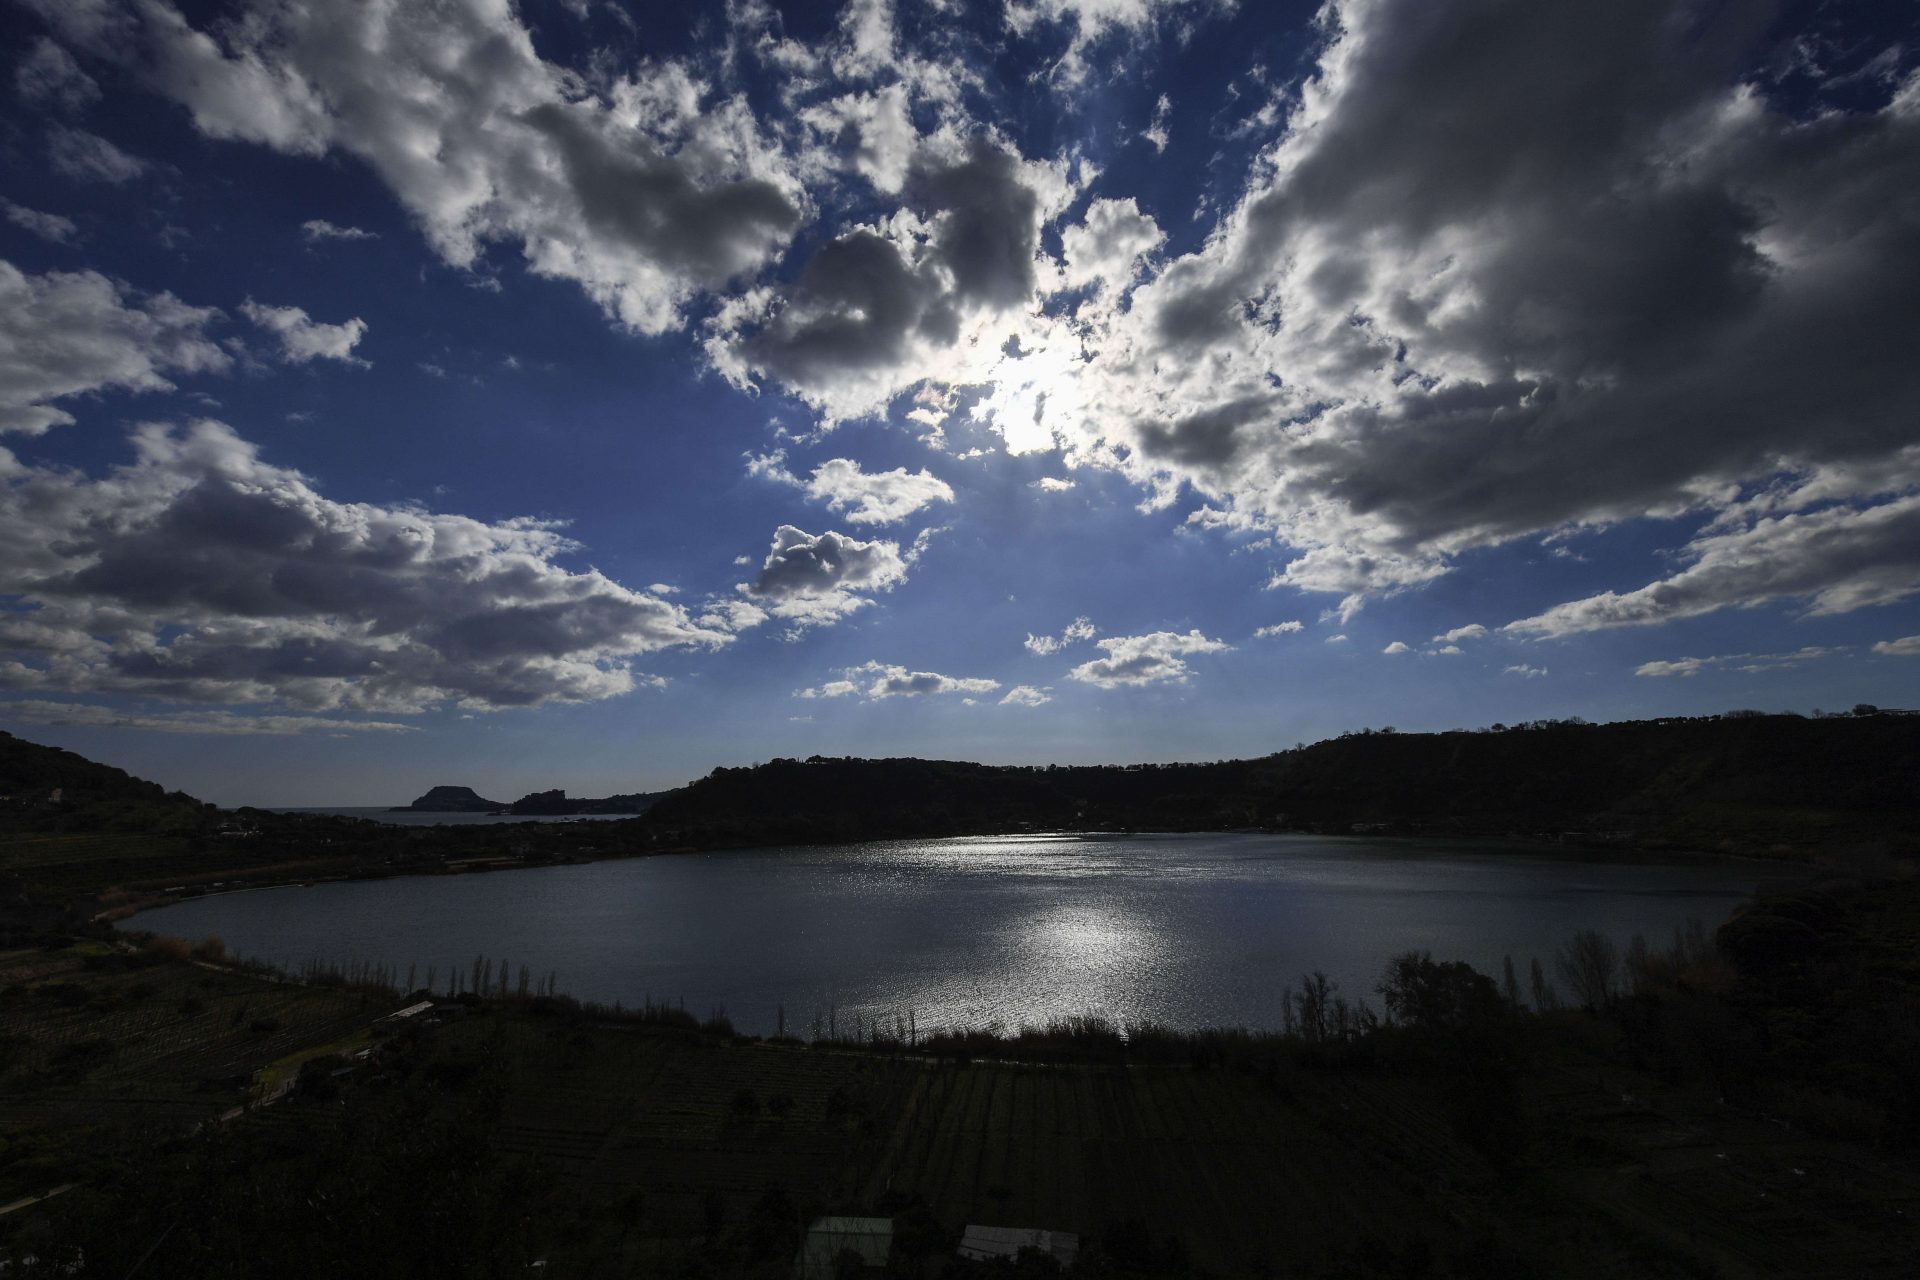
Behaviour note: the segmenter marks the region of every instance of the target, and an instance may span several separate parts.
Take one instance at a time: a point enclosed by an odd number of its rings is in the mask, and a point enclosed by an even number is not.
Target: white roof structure
[[[1078,1236],[1074,1233],[1041,1229],[997,1227],[970,1224],[965,1229],[958,1253],[963,1257],[976,1260],[987,1260],[998,1257],[1014,1258],[1022,1248],[1031,1247],[1051,1255],[1065,1268],[1072,1264],[1078,1252]]]
[[[892,1244],[893,1222],[890,1218],[824,1217],[813,1222],[797,1259],[794,1274],[797,1280],[831,1280],[835,1275],[835,1261],[843,1252],[851,1251],[859,1255],[867,1268],[883,1268],[887,1263]]]
[[[378,1020],[381,1021],[394,1021],[408,1019],[434,1008],[434,1002],[428,999],[394,1012]]]

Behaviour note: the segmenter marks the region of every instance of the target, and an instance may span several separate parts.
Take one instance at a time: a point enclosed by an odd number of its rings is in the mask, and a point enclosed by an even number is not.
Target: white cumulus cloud
[[[240,311],[254,324],[276,335],[280,343],[283,358],[291,363],[300,364],[323,358],[364,366],[368,363],[351,354],[368,329],[366,323],[357,317],[335,324],[316,322],[301,308],[258,304],[249,299],[241,304]]]
[[[797,696],[805,698],[825,698],[857,696],[867,700],[947,694],[987,694],[1000,688],[1000,682],[983,678],[955,677],[933,672],[913,671],[903,666],[870,661],[859,666],[848,668],[842,673],[844,678],[798,692]]]
[[[1195,655],[1227,651],[1231,645],[1205,637],[1197,628],[1185,634],[1163,631],[1137,636],[1108,637],[1097,642],[1097,646],[1106,651],[1107,656],[1081,664],[1069,672],[1070,678],[1102,688],[1185,682],[1191,673],[1185,659]]]
[[[173,390],[168,373],[224,372],[232,360],[207,334],[221,313],[215,309],[189,306],[168,292],[140,297],[95,272],[55,272],[29,276],[8,263],[0,262],[0,430],[34,435],[75,420],[71,412],[50,402],[90,392],[110,389],[148,392]]]

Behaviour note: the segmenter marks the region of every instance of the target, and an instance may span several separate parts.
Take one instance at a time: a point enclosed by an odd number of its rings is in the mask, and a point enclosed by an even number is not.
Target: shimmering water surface
[[[1597,928],[1624,944],[1637,930],[1658,944],[1692,918],[1713,927],[1758,886],[1793,882],[1793,869],[1758,863],[1605,861],[1477,850],[1470,845],[1302,836],[1206,835],[1124,837],[1020,836],[678,855],[496,873],[341,883],[214,896],[143,913],[128,925],[196,939],[214,933],[244,955],[296,966],[312,958],[373,961],[445,976],[481,954],[559,976],[560,990],[594,1001],[680,1000],[702,1016],[722,1007],[742,1030],[769,1033],[783,1004],[790,1029],[807,1027],[815,1011],[889,1018],[911,1011],[920,1027],[1023,1023],[1085,1012],[1189,1028],[1208,1025],[1278,1026],[1282,988],[1308,970],[1324,969],[1347,995],[1370,997],[1388,956],[1416,947],[1497,974],[1503,955],[1546,963],[1575,930]]]
[[[309,807],[274,808],[272,812],[296,814],[313,814],[358,818],[393,825],[416,826],[451,825],[492,825],[519,822],[554,822],[616,820],[634,816],[591,814],[541,816],[517,815],[500,815],[484,812],[426,812],[377,807]]]

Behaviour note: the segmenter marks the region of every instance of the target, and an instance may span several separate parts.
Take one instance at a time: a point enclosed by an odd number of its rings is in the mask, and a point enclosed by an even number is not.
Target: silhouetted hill
[[[548,816],[589,814],[600,815],[618,814],[635,815],[645,812],[663,793],[628,793],[599,798],[568,797],[562,788],[528,794],[513,802],[508,812],[518,816]]]
[[[480,797],[470,787],[442,785],[433,787],[425,794],[406,806],[397,806],[393,811],[432,812],[438,813],[455,812],[489,812],[505,808],[502,803]]]
[[[1790,856],[1843,850],[1911,852],[1920,824],[1920,717],[1888,713],[1824,718],[1738,714],[1596,725],[1574,720],[1428,734],[1365,731],[1258,759],[1200,764],[1068,767],[995,766],[911,759],[779,759],[753,768],[721,769],[660,801],[647,816],[663,838],[699,843],[763,843],[1039,829],[1213,829],[1242,827],[1472,836],[1517,834],[1592,843],[1681,845]]]
[[[37,744],[0,731],[0,831],[136,831],[175,832],[200,827],[215,811],[182,791],[170,793],[158,785],[67,751]]]

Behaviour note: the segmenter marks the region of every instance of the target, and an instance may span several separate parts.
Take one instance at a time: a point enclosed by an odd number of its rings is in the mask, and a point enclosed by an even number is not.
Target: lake
[[[524,815],[501,815],[485,812],[437,812],[375,807],[308,806],[269,808],[268,812],[348,817],[402,826],[462,825],[488,825],[521,822],[595,821],[629,819],[635,816],[630,814],[585,814],[540,816]]]
[[[1769,863],[1610,860],[1478,849],[1471,844],[1290,835],[1209,834],[1109,837],[1064,835],[989,837],[676,855],[491,873],[338,883],[211,896],[141,913],[126,926],[196,939],[216,934],[241,955],[295,967],[312,958],[369,961],[446,976],[481,954],[558,977],[559,990],[593,1002],[672,1000],[703,1016],[723,1008],[741,1030],[769,1034],[783,1005],[789,1029],[806,1028],[815,1012],[888,1019],[911,1012],[921,1030],[1086,1014],[1175,1025],[1278,1027],[1283,987],[1317,967],[1350,996],[1370,999],[1388,956],[1417,947],[1495,975],[1510,954],[1524,977],[1535,955],[1553,972],[1553,954],[1578,929],[1598,929],[1624,945],[1636,930],[1658,945],[1694,918],[1712,928],[1756,888],[1806,880],[1806,871]]]

